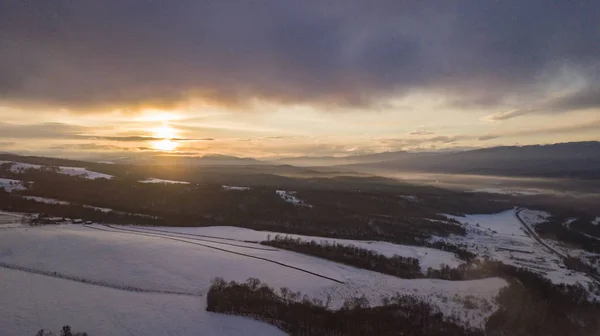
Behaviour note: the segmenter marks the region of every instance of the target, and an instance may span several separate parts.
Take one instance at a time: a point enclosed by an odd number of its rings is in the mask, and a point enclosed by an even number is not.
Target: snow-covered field
[[[451,267],[456,267],[463,262],[452,253],[431,248],[405,245],[401,245],[378,241],[364,241],[340,239],[291,234],[286,234],[269,231],[260,231],[244,228],[225,226],[218,226],[214,227],[158,227],[150,229],[139,227],[135,229],[151,232],[158,232],[153,230],[162,230],[180,234],[190,234],[224,238],[242,241],[259,242],[274,238],[277,235],[287,236],[295,239],[298,238],[304,241],[315,241],[321,243],[351,245],[377,252],[389,257],[396,255],[415,258],[419,260],[421,267],[424,271],[428,268],[439,269],[441,264],[445,264]]]
[[[21,226],[21,217],[22,216],[11,213],[4,212],[0,211],[0,229],[4,229],[16,227]]]
[[[59,276],[75,278],[116,288],[132,286],[149,291],[167,291],[203,295],[209,287],[211,279],[218,276],[228,280],[243,281],[250,277],[256,277],[276,288],[286,287],[323,300],[330,295],[332,308],[339,307],[346,298],[364,294],[372,304],[379,304],[380,297],[398,292],[416,295],[436,306],[447,315],[454,315],[466,323],[481,326],[493,310],[467,310],[462,307],[464,299],[473,296],[480,305],[494,307],[493,299],[506,282],[498,277],[474,281],[449,281],[426,279],[407,280],[360,269],[292,252],[279,250],[249,242],[234,241],[233,234],[220,238],[187,236],[155,232],[127,227],[60,225],[56,226],[23,227],[4,230],[0,236],[0,264],[23,267],[41,272],[56,272]],[[92,307],[82,310],[93,317],[95,310],[100,311],[100,315],[95,321],[83,320],[91,326],[74,327],[90,332],[104,328],[121,328],[119,332],[110,335],[126,334],[127,328],[145,328],[143,321],[149,326],[155,325],[156,306],[161,307],[160,301],[153,303],[148,297],[160,297],[167,294],[131,294],[90,284],[80,284],[71,280],[45,278],[63,287],[62,296],[76,298],[84,287],[91,293],[101,291],[115,292],[114,299],[93,301],[94,294],[90,294],[90,302],[80,301]],[[24,326],[55,328],[55,323],[63,323],[58,312],[65,309],[64,319],[70,319],[80,308],[51,309],[46,302],[56,302],[52,297],[46,301],[33,299],[19,303],[20,307],[10,313],[11,318],[20,321],[14,332],[28,331]],[[184,313],[174,321],[184,326],[197,326],[203,318],[204,297],[180,296],[171,299],[175,308],[181,302],[195,302],[194,314]],[[33,288],[41,290],[36,284],[21,281],[8,286],[2,281],[0,296],[4,300],[6,292],[29,293]],[[131,296],[133,303],[112,316],[112,307]],[[205,334],[198,330],[169,328],[171,335]],[[156,327],[147,328],[148,333],[131,333],[149,335],[164,335],[166,330]],[[220,326],[210,326],[218,334]],[[375,244],[381,249],[394,247]],[[438,259],[451,260],[441,255]],[[141,301],[135,301],[134,296],[139,296]],[[73,292],[69,292],[69,286],[74,286]]]
[[[88,170],[86,168],[76,167],[58,167],[58,173],[62,174],[81,177],[87,179],[98,179],[102,178],[107,179],[111,179],[114,177],[111,175],[105,174]]]
[[[280,196],[284,201],[298,206],[304,206],[311,207],[313,206],[307,204],[303,201],[299,199],[295,196],[296,192],[297,191],[295,191],[276,190],[276,194]]]
[[[205,298],[176,295],[137,293],[123,291],[17,271],[2,269],[0,276],[0,335],[5,336],[33,336],[40,329],[53,331],[57,335],[62,326],[68,324],[76,331],[84,331],[91,335],[110,335],[114,336],[127,335],[198,335],[217,336],[226,335],[233,336],[242,335],[269,336],[286,335],[282,331],[270,325],[246,318],[205,312]]]
[[[235,191],[243,191],[251,189],[249,188],[251,187],[237,186],[222,185],[222,187],[224,190]]]
[[[2,178],[0,178],[0,188],[2,188],[6,191],[9,192],[21,190],[25,190],[26,188],[22,181],[18,180]]]
[[[554,283],[580,284],[587,288],[589,283],[594,282],[588,276],[583,273],[568,270],[560,259],[546,248],[530,237],[516,217],[516,208],[495,214],[456,216],[447,216],[463,223],[467,231],[467,236],[453,236],[445,238],[436,237],[432,239],[447,241],[457,244],[466,244],[467,249],[482,257],[485,256],[514,266],[527,268],[546,277]],[[531,228],[548,216],[545,212],[527,210],[521,211],[521,216]]]
[[[521,189],[517,190],[508,188],[483,188],[481,189],[475,189],[474,192],[479,192],[495,194],[499,194],[516,195],[516,196],[521,195],[523,196],[536,195],[543,193],[543,191],[541,191],[534,189],[521,190]]]
[[[138,182],[143,183],[151,183],[170,184],[190,184],[190,182],[183,181],[169,180],[154,178],[148,178],[148,179],[140,181]]]
[[[32,200],[41,203],[52,204],[67,205],[70,203],[68,202],[59,200],[51,198],[42,197],[34,196],[23,196],[24,199]]]
[[[0,165],[6,164],[10,164],[10,171],[16,173],[22,173],[27,170],[32,169],[55,169],[57,173],[74,176],[76,176],[88,179],[97,179],[101,178],[110,179],[114,177],[111,175],[105,174],[88,170],[86,168],[78,167],[69,167],[63,166],[55,167],[24,163],[20,162],[6,161],[0,161]]]

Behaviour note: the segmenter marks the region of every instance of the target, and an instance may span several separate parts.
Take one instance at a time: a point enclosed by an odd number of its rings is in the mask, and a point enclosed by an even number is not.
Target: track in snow
[[[207,239],[195,238],[197,235],[190,234],[184,233],[171,232],[162,230],[159,231],[164,232],[169,232],[167,233],[162,233],[144,232],[145,228],[137,227],[132,228],[128,228],[128,230],[144,233],[147,233],[170,237],[187,239],[191,240],[207,242],[224,245],[250,249],[256,250],[269,251],[280,251],[274,248],[256,247],[245,245],[236,244],[217,241]],[[117,228],[110,225],[105,225],[115,229],[120,229],[122,228]],[[219,238],[213,237],[216,239],[225,239],[223,238]],[[187,237],[191,235],[193,237]],[[240,242],[242,241],[236,240],[234,240]],[[151,231],[156,231],[154,230],[148,230]]]
[[[230,238],[221,237],[217,236],[206,235],[187,233],[179,233],[167,230],[153,229],[146,227],[144,227],[136,226],[137,229],[141,229],[149,231],[153,231],[162,233],[177,234],[195,237],[211,238],[223,240],[239,242],[248,243],[259,243],[256,241],[248,241]]]
[[[192,242],[187,240],[165,236],[161,234],[147,233],[137,231],[123,228],[119,228],[108,225],[102,225],[113,230],[110,230],[84,225],[85,227],[102,231],[116,233],[115,230],[119,230],[125,233],[150,237],[166,239],[200,246],[224,252],[260,260],[268,262],[299,271],[315,276],[332,281],[337,283],[344,284],[343,281],[310,271],[291,265],[287,264],[267,258],[261,257],[233,251],[196,242]]]
[[[80,277],[63,274],[51,271],[47,271],[35,269],[13,264],[2,262],[0,262],[0,267],[7,269],[21,271],[29,273],[47,276],[67,280],[93,285],[131,292],[150,293],[161,294],[194,296],[201,297],[204,295],[200,293],[184,292],[161,290],[154,290],[131,286],[125,286],[107,283],[103,281],[91,280]]]

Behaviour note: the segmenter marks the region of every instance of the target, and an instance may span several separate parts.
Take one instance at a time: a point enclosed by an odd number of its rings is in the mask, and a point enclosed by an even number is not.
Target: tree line
[[[285,288],[278,291],[262,283],[258,279],[250,278],[245,283],[227,282],[220,278],[215,278],[207,294],[207,311],[251,317],[275,325],[291,335],[332,336],[376,335],[385,336],[389,335],[458,336],[475,336],[484,334],[478,331],[473,331],[444,319],[443,315],[429,304],[422,302],[411,296],[396,294],[385,298],[381,306],[371,307],[365,297],[347,299],[339,310],[332,310],[321,300],[311,299],[298,293],[294,293]]]
[[[309,241],[282,235],[277,235],[272,239],[261,242],[261,244],[292,251],[309,255],[359,268],[399,277],[406,279],[427,278],[449,280],[472,280],[505,275],[502,264],[487,260],[479,260],[472,258],[470,252],[464,252],[469,256],[468,261],[455,268],[442,264],[439,269],[428,268],[425,272],[422,272],[419,260],[415,258],[396,255],[389,257],[375,251],[362,248],[352,245],[333,243],[327,241],[319,242],[314,240]],[[461,248],[448,244],[446,249],[453,250],[448,246],[453,246],[455,251]]]
[[[494,267],[486,267],[490,273],[501,274],[510,284],[501,290],[496,299],[499,309],[490,316],[482,330],[467,329],[454,319],[443,315],[434,307],[412,296],[397,294],[382,298],[381,305],[372,307],[365,296],[348,298],[338,310],[331,309],[329,300],[313,299],[283,287],[278,291],[252,278],[243,283],[227,282],[220,278],[214,279],[207,295],[207,311],[251,317],[272,324],[293,335],[475,335],[506,336],[574,336],[600,335],[600,305],[590,300],[588,292],[581,285],[554,284],[540,275],[526,269],[494,262]]]

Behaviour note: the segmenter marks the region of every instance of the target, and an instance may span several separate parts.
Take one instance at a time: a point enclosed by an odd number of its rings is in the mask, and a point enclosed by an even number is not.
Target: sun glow
[[[152,141],[152,147],[157,150],[166,151],[172,151],[176,149],[178,145],[178,142],[172,140],[177,137],[177,131],[173,128],[168,125],[162,125],[162,126],[152,129],[153,137],[161,140]]]
[[[174,141],[167,139],[163,139],[165,140],[155,141],[152,144],[152,145],[154,149],[164,151],[172,151],[176,149],[178,145],[178,143]]]

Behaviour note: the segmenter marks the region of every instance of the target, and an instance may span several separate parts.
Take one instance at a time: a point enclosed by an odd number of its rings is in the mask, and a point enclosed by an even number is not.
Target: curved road
[[[563,259],[569,258],[568,256],[551,246],[542,240],[532,228],[521,218],[520,214],[524,209],[519,208],[515,213],[515,215],[518,220],[525,229],[533,239],[553,253]],[[585,273],[591,278],[600,286],[600,276],[586,271]]]

